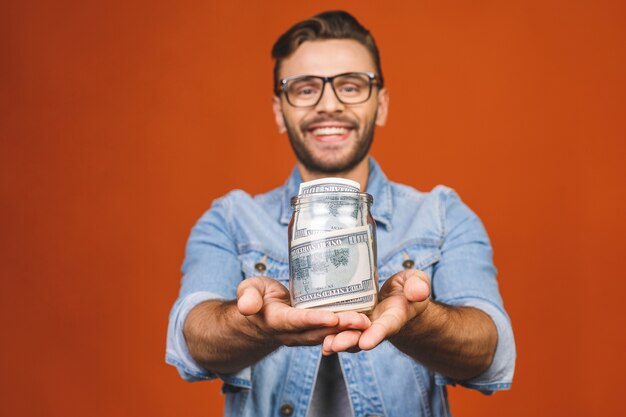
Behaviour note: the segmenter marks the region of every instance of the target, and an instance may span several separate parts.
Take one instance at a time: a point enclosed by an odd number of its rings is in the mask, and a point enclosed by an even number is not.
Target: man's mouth
[[[313,129],[312,133],[316,136],[342,135],[347,134],[350,130],[344,127],[321,127],[319,128]]]
[[[353,128],[345,126],[317,126],[319,127],[314,127],[308,130],[313,136],[315,140],[322,142],[338,142],[347,139],[353,129]]]

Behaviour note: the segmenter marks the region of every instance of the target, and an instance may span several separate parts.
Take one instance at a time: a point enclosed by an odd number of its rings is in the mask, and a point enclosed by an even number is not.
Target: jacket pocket
[[[431,243],[414,242],[404,245],[399,249],[384,257],[379,264],[379,279],[380,285],[391,276],[398,272],[408,269],[417,269],[425,272],[431,277],[433,265],[439,261],[441,254],[439,247]]]
[[[244,278],[248,278],[254,276],[262,276],[275,279],[288,286],[289,276],[289,266],[287,261],[280,260],[261,251],[255,250],[249,250],[239,255],[239,259]]]

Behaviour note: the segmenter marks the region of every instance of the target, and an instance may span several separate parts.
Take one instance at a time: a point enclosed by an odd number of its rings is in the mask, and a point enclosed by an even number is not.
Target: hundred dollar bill
[[[374,300],[375,294],[364,296],[329,304],[320,305],[310,308],[317,309],[322,309],[331,311],[335,312],[344,311],[353,311],[357,312],[364,311],[370,311],[375,304]]]
[[[360,184],[355,181],[347,179],[328,177],[329,178],[324,178],[301,183],[298,194],[301,195],[316,193],[343,192],[360,192]]]
[[[306,206],[297,211],[294,220],[294,234],[293,238],[297,239],[321,233],[348,228],[355,227],[361,223],[360,202],[357,196],[353,198],[345,195],[328,194],[319,199],[312,201],[306,203]]]
[[[297,239],[333,230],[353,227],[358,224],[359,210],[359,198],[354,198],[354,204],[347,203],[345,195],[333,195],[333,193],[358,193],[361,185],[356,181],[340,178],[323,178],[311,181],[300,184],[299,195],[318,194],[325,194],[324,196],[311,201],[306,206],[296,212],[293,238]]]
[[[376,283],[374,257],[370,228],[366,225],[352,228],[322,233],[292,241],[289,260],[292,303],[293,307],[307,308],[338,303],[376,294]],[[355,306],[345,304],[345,309],[352,310]]]

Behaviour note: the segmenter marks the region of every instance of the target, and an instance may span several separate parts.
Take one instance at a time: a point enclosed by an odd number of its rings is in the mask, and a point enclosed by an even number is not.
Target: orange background
[[[626,8],[623,1],[464,1],[350,2],[77,1],[3,1],[0,13],[0,262],[2,270],[0,295],[1,363],[0,412],[1,416],[219,416],[223,410],[218,382],[187,384],[164,361],[167,316],[178,290],[183,250],[190,228],[213,199],[236,187],[256,194],[282,184],[295,162],[286,138],[276,133],[271,111],[272,65],[269,51],[275,39],[294,22],[326,9],[341,7],[353,12],[376,36],[391,97],[390,123],[377,132],[373,153],[391,179],[427,190],[440,182],[452,186],[482,218],[492,238],[502,294],[514,326],[519,354],[513,390],[489,397],[459,388],[450,389],[454,416],[596,416],[622,414],[626,348],[624,327],[625,213]]]

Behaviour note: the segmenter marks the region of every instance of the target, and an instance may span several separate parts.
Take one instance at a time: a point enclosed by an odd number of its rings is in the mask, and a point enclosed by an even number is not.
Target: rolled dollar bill
[[[295,213],[295,222],[297,226],[294,230],[294,238],[300,238],[328,231],[357,226],[356,222],[358,214],[358,199],[353,205],[345,204],[344,199],[335,193],[359,193],[361,184],[352,180],[341,178],[328,177],[302,183],[299,188],[299,195],[322,194],[324,198],[317,198],[311,201],[305,210],[300,210]]]
[[[378,274],[376,264],[376,233],[375,224],[370,212],[372,198],[370,194],[360,192],[360,183],[342,178],[323,178],[301,184],[298,196],[291,201],[294,212],[289,227],[289,237],[290,289],[292,305],[296,307],[322,309],[333,311],[369,311],[375,306],[377,299]]]
[[[371,294],[365,296],[353,298],[339,302],[327,304],[318,305],[310,308],[317,309],[321,309],[328,310],[336,312],[343,311],[354,311],[358,312],[367,311],[371,310],[373,305],[375,305],[375,300],[376,294]]]
[[[290,289],[293,306],[303,308],[326,306],[321,308],[336,307],[335,311],[359,309],[364,309],[369,301],[371,307],[376,291],[377,278],[373,242],[369,225],[366,225],[327,232],[293,240],[290,249]]]
[[[330,193],[309,194],[303,199],[301,199],[301,208],[294,213],[294,221],[293,238],[297,239],[330,231],[354,227],[363,224],[361,204],[359,193],[334,192]]]
[[[355,181],[347,179],[328,177],[329,178],[324,178],[301,183],[299,189],[299,195],[318,193],[343,192],[360,192],[360,184]]]

